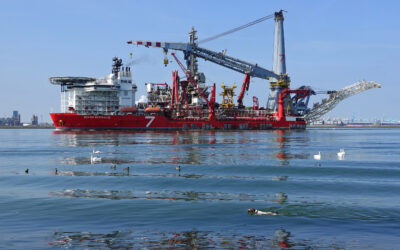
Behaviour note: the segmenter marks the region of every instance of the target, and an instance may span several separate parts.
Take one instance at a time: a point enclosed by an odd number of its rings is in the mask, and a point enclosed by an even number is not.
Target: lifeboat
[[[124,107],[119,111],[124,112],[137,112],[137,108],[135,107]]]
[[[160,112],[161,111],[160,107],[147,107],[145,110],[145,112]]]

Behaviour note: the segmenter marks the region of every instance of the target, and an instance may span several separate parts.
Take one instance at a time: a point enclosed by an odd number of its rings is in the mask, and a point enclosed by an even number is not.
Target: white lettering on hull
[[[145,116],[145,119],[149,119],[151,120],[147,123],[146,127],[149,127],[154,120],[155,118],[155,116]]]

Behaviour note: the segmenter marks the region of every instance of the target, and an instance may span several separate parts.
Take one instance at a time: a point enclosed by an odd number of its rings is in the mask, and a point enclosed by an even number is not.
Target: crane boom
[[[207,98],[207,97],[204,93],[198,86],[197,82],[195,80],[191,75],[190,73],[185,67],[179,60],[174,53],[171,53],[174,58],[180,67],[183,72],[184,72],[186,76],[188,81],[193,84],[197,91],[202,97],[206,102],[209,107],[210,107],[210,103]]]
[[[148,47],[156,47],[163,48],[165,52],[170,49],[174,50],[183,51],[186,59],[190,54],[195,56],[233,70],[244,74],[248,74],[249,76],[264,79],[271,79],[269,78],[282,79],[287,80],[288,76],[286,75],[279,75],[271,71],[261,67],[256,64],[253,64],[240,59],[228,56],[221,52],[217,52],[207,49],[199,47],[194,44],[174,42],[163,42],[141,41],[135,41],[133,40],[126,43],[131,44],[142,45]]]
[[[323,99],[321,104],[319,103],[315,103],[314,106],[304,117],[308,124],[315,121],[330,111],[341,101],[349,97],[369,89],[376,88],[380,88],[381,84],[370,81],[359,81],[355,83],[340,90],[336,91],[331,91],[330,95],[328,99]]]
[[[217,52],[207,49],[198,46],[196,31],[193,27],[189,33],[189,43],[175,42],[131,41],[126,42],[130,44],[142,45],[148,47],[158,47],[163,49],[166,55],[169,49],[181,51],[184,53],[184,57],[186,61],[187,67],[194,79],[201,84],[205,83],[205,78],[204,74],[198,71],[197,58],[201,58],[246,75],[246,77],[255,77],[269,80],[270,84],[270,91],[267,103],[267,109],[276,112],[278,107],[277,103],[279,93],[290,86],[290,78],[286,72],[286,59],[284,46],[283,15],[283,10],[274,13],[275,26],[274,45],[273,70],[269,70],[252,63],[236,58],[229,56],[224,52]],[[265,19],[272,18],[272,15],[256,20],[256,21],[239,27],[210,38],[209,40],[222,36],[249,26]],[[168,59],[164,57],[164,65],[168,64]],[[241,106],[242,98],[238,99],[239,106]],[[246,90],[248,86],[242,87],[242,90]]]

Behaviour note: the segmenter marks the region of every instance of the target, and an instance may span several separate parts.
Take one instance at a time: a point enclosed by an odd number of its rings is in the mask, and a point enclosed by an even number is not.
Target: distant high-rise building
[[[38,125],[38,116],[34,114],[32,117],[31,121],[33,122],[30,124],[34,125]]]
[[[13,114],[11,120],[10,125],[18,126],[21,125],[21,119],[20,115],[18,111],[13,111]]]

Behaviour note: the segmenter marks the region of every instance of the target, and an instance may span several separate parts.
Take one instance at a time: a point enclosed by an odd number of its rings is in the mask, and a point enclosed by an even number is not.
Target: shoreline
[[[350,128],[396,128],[400,128],[400,125],[307,125],[306,129],[309,128],[345,128],[343,129]],[[53,126],[0,126],[0,129],[55,129],[55,127]]]
[[[0,129],[55,129],[55,127],[53,126],[0,126]]]
[[[400,128],[400,125],[307,125],[307,128]]]

